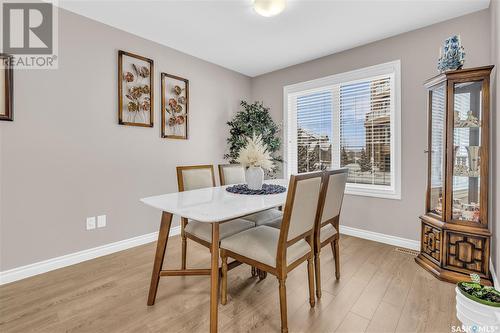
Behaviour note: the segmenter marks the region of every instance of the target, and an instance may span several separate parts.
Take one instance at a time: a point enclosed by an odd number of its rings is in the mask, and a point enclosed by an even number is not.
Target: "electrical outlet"
[[[97,228],[102,228],[106,226],[106,215],[99,215],[97,218]]]
[[[94,217],[88,217],[86,220],[86,228],[87,230],[91,230],[96,228],[96,218]]]

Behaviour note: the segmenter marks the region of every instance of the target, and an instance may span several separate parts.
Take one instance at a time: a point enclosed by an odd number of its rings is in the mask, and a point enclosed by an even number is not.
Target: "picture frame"
[[[179,139],[188,140],[189,109],[189,80],[182,77],[165,73],[161,73],[161,138]]]
[[[124,51],[118,50],[118,123],[122,125],[146,127],[154,127],[154,64],[153,60],[139,55]]]
[[[11,55],[0,53],[0,120],[9,121],[13,121],[13,69],[10,65],[12,59]]]

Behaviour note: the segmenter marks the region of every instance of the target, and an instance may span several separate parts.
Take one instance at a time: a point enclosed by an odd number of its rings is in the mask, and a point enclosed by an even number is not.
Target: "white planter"
[[[456,307],[457,317],[465,327],[483,327],[488,330],[483,332],[489,333],[500,332],[500,308],[486,305],[476,302],[463,295],[457,285],[456,290]]]
[[[262,168],[260,167],[250,167],[246,169],[245,175],[246,181],[249,189],[255,190],[259,190],[263,188],[262,187],[264,179],[264,172]]]

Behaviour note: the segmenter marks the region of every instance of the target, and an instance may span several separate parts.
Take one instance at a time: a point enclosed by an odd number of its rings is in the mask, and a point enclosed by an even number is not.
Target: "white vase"
[[[486,305],[476,302],[463,295],[457,285],[456,290],[456,312],[457,318],[461,321],[463,325],[470,328],[476,326],[489,329],[482,332],[500,332],[500,308]]]
[[[251,166],[246,169],[245,176],[247,184],[249,189],[255,190],[259,190],[263,188],[262,187],[264,179],[264,172],[262,168],[260,167],[255,167]]]

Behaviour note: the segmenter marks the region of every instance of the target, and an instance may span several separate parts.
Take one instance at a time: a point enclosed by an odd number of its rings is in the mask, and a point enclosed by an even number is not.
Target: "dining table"
[[[162,212],[148,298],[147,305],[152,306],[155,302],[160,277],[173,276],[205,275],[210,276],[210,332],[217,332],[218,322],[218,298],[219,276],[219,227],[221,223],[229,223],[233,220],[253,213],[283,206],[286,200],[287,192],[262,195],[237,194],[226,191],[228,186],[211,187],[181,192],[170,193],[143,198],[141,202]],[[203,223],[210,223],[212,235],[211,250],[211,264],[209,269],[185,269],[163,270],[163,264],[173,215]],[[275,184],[287,187],[288,181],[284,179],[265,180],[266,184]]]

